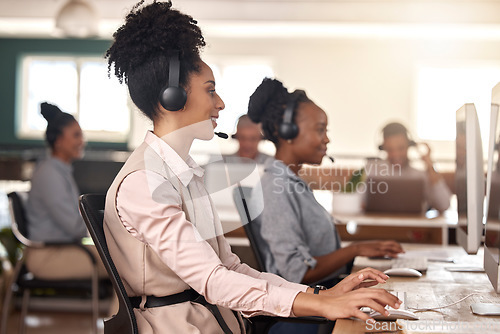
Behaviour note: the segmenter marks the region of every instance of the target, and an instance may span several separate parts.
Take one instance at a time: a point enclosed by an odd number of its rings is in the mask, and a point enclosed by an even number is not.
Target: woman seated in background
[[[367,166],[367,174],[374,177],[378,174],[382,174],[386,171],[390,171],[392,176],[398,176],[408,178],[420,178],[424,179],[424,194],[427,207],[432,208],[442,212],[449,208],[450,205],[451,193],[442,175],[434,168],[429,145],[425,143],[417,143],[412,140],[406,127],[402,123],[393,122],[385,125],[382,131],[383,138],[383,142],[378,149],[385,151],[387,155],[387,159],[380,161],[375,161],[369,166]],[[426,170],[419,170],[411,166],[408,154],[409,147],[416,147],[419,151],[420,157],[424,164]]]
[[[46,131],[46,138],[50,151],[50,156],[43,160],[38,162],[31,180],[31,186],[26,207],[28,237],[32,240],[46,242],[78,242],[87,235],[87,230],[84,222],[79,212],[78,203],[79,192],[73,177],[71,164],[74,160],[82,158],[84,143],[82,130],[74,117],[70,114],[61,111],[57,106],[45,102],[40,105],[41,113],[48,123]],[[93,266],[87,254],[78,247],[72,246],[50,246],[41,248],[30,248],[26,255],[26,264],[28,268],[36,277],[46,279],[73,279],[88,278],[92,275]],[[92,252],[98,263],[99,276],[107,278],[107,273],[94,246],[85,246]]]
[[[303,164],[319,165],[326,153],[329,140],[327,133],[328,118],[325,112],[306,96],[305,91],[299,90],[289,93],[279,80],[266,78],[250,97],[248,115],[255,122],[261,122],[264,137],[274,143],[276,148],[275,158],[267,159],[261,181],[262,189],[254,187],[249,207],[256,212],[262,212],[251,225],[259,243],[258,247],[265,260],[266,271],[277,274],[292,282],[308,284],[319,283],[326,286],[331,286],[337,282],[339,275],[347,273],[350,265],[356,256],[387,256],[394,257],[403,251],[399,243],[392,241],[376,241],[354,242],[342,248],[332,217],[315,198],[312,191],[299,174]],[[259,195],[261,189],[264,196]]]
[[[197,22],[191,17],[171,8],[171,2],[156,2],[146,5],[141,1],[129,13],[124,24],[114,33],[114,42],[106,54],[109,66],[121,81],[126,82],[133,102],[153,123],[153,130],[147,133],[144,141],[130,156],[108,190],[104,218],[104,229],[110,253],[131,300],[140,333],[239,333],[244,331],[239,311],[248,316],[263,314],[283,316],[321,316],[331,319],[354,316],[368,321],[368,316],[360,311],[361,306],[369,306],[387,314],[383,308],[387,304],[399,307],[399,300],[382,289],[356,289],[367,278],[384,283],[388,276],[371,268],[350,276],[333,288],[318,294],[306,286],[289,282],[275,275],[259,272],[241,263],[224,238],[220,221],[203,183],[203,171],[188,154],[194,139],[212,140],[220,111],[226,106],[215,90],[216,85],[212,69],[200,58],[200,50],[206,43]]]

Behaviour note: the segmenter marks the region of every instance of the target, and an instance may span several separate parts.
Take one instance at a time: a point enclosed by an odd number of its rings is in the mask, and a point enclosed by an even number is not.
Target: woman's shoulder
[[[58,166],[57,161],[56,162],[54,158],[46,158],[39,160],[36,165],[35,169],[33,173],[33,178],[40,178],[45,177],[43,178],[52,177],[56,177],[61,175],[60,166]]]

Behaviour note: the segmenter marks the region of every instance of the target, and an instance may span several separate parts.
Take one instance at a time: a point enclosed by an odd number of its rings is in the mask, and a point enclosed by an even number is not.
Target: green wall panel
[[[44,54],[94,56],[103,56],[111,44],[110,40],[87,39],[83,40],[79,39],[18,39],[0,38],[0,145],[2,149],[20,149],[28,147],[41,147],[45,145],[43,141],[39,140],[30,140],[18,139],[15,134],[16,122],[16,108],[18,103],[16,90],[19,84],[19,70],[21,57],[27,54],[35,54],[42,55]],[[123,150],[127,148],[126,143],[101,143],[89,142],[87,148],[101,148],[118,149]]]

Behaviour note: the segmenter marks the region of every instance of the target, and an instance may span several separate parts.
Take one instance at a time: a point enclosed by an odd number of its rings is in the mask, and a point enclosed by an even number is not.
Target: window
[[[272,68],[268,65],[264,63],[240,63],[240,64],[230,62],[226,64],[209,64],[213,71],[216,82],[217,91],[225,103],[225,109],[221,112],[218,125],[217,130],[228,133],[234,133],[236,130],[236,125],[238,118],[242,115],[247,113],[249,99],[251,95],[260,84],[265,77],[274,77]]]
[[[455,140],[456,112],[464,103],[474,103],[478,114],[483,138],[488,138],[491,97],[492,89],[500,80],[500,63],[496,64],[467,64],[471,66],[434,66],[422,67],[418,70],[417,103],[417,129],[418,137],[427,140]]]
[[[220,112],[216,131],[226,133],[230,135],[235,133],[237,121],[240,116],[247,113],[249,98],[265,77],[274,77],[274,73],[268,61],[261,59],[255,59],[224,57],[218,57],[219,62],[211,62],[209,58],[207,63],[212,69],[216,83],[216,88],[217,92],[225,103],[225,109]],[[221,141],[216,138],[214,140],[208,141],[195,141],[192,148],[191,152],[199,163],[204,163],[203,156],[210,154],[230,153],[236,149],[234,141]]]
[[[18,110],[19,119],[17,133],[19,138],[31,138],[42,139],[47,125],[45,119],[41,116],[39,108],[40,103],[46,101],[56,105],[62,110],[75,116],[83,130],[87,140],[110,142],[123,142],[127,140],[130,127],[130,110],[128,106],[128,94],[125,85],[120,85],[115,77],[108,78],[106,61],[100,57],[73,57],[51,56],[27,56],[22,59],[22,73],[20,103]]]

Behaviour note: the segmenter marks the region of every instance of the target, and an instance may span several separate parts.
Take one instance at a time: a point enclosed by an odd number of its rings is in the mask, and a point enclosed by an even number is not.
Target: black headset
[[[287,103],[286,108],[283,115],[283,120],[280,124],[278,128],[278,133],[280,137],[286,140],[290,140],[298,136],[299,130],[298,126],[293,122],[294,111],[299,94],[294,94],[295,92],[291,94],[291,95]]]
[[[382,129],[382,134],[384,133],[389,126],[394,126],[394,124],[397,124],[397,126],[401,131],[396,132],[395,134],[403,134],[408,140],[408,145],[409,147],[414,146],[418,145],[417,144],[412,138],[407,128],[403,125],[399,123],[391,123],[387,125]],[[383,144],[380,144],[378,147],[379,150],[383,151],[384,149]]]
[[[167,110],[172,111],[176,111],[182,109],[185,105],[187,98],[187,94],[183,87],[179,87],[180,69],[179,51],[174,51],[170,57],[169,64],[169,75],[168,86],[164,87],[160,93],[159,100],[161,105]]]

